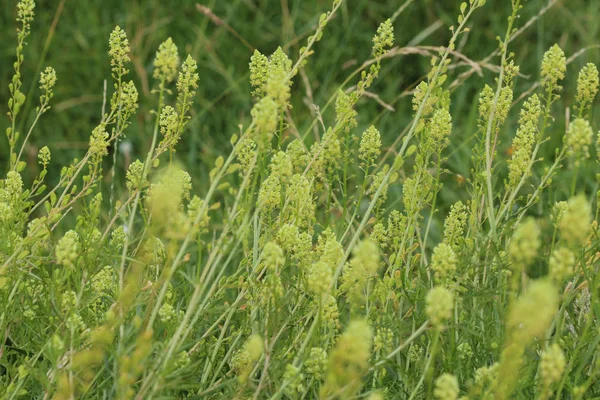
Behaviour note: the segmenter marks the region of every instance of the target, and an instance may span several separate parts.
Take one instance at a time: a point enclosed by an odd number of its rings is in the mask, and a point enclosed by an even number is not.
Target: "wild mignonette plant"
[[[51,106],[57,74],[47,66],[39,76],[40,103],[32,117],[20,114],[25,100],[21,71],[35,6],[34,0],[17,2],[17,42],[6,129],[8,160],[0,188],[0,398],[105,399],[189,398],[194,399],[507,399],[592,398],[600,394],[600,301],[598,220],[600,191],[595,194],[577,178],[597,167],[592,156],[600,142],[591,118],[599,83],[597,66],[588,63],[578,74],[568,68],[572,61],[557,44],[547,50],[530,91],[515,93],[521,73],[509,45],[517,35],[522,0],[512,0],[506,31],[499,39],[494,81],[480,84],[476,131],[468,175],[455,203],[442,208],[450,145],[455,141],[452,102],[455,69],[465,67],[456,46],[486,6],[485,0],[462,2],[448,42],[431,58],[431,68],[412,93],[412,120],[394,143],[388,143],[376,125],[362,126],[360,110],[387,59],[397,54],[392,18],[383,22],[374,34],[372,52],[322,108],[304,135],[297,130],[291,105],[295,86],[344,1],[334,0],[296,56],[279,48],[269,55],[256,51],[249,61],[253,106],[208,176],[193,180],[176,158],[177,145],[186,130],[201,80],[193,57],[180,54],[172,38],[159,45],[152,68],[153,124],[147,152],[121,172],[116,165],[118,145],[138,112],[138,90],[129,76],[131,45],[124,30],[116,26],[108,41],[112,84],[96,127],[89,134],[89,149],[51,178],[51,149],[40,147],[37,166],[22,160],[23,150]],[[554,122],[565,81],[576,81],[573,110],[565,128]],[[512,143],[508,155],[500,151],[503,140]],[[20,133],[21,119],[32,124]]]

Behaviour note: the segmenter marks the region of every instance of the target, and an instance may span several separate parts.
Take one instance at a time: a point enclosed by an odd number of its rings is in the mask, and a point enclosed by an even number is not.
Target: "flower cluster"
[[[360,379],[362,375],[368,368],[368,361],[371,354],[372,340],[372,331],[369,325],[365,321],[352,321],[340,337],[330,356],[328,370],[326,380],[321,392],[322,396],[335,394],[339,396],[342,395],[346,397],[356,394],[362,385]]]
[[[375,159],[379,156],[381,147],[381,141],[379,132],[374,126],[370,126],[363,134],[361,139],[359,148],[358,153],[359,158],[364,162],[364,168],[371,167]]]
[[[568,155],[574,159],[575,165],[579,165],[582,158],[585,159],[589,158],[589,149],[592,143],[593,137],[593,131],[588,121],[581,118],[577,118],[569,124],[569,127],[565,137],[566,144],[568,149]]]
[[[577,83],[577,89],[576,100],[578,104],[580,118],[592,104],[598,92],[600,81],[598,70],[594,64],[588,63],[583,67],[578,76]]]
[[[526,267],[532,263],[537,256],[541,243],[541,231],[537,222],[532,218],[525,219],[525,221],[518,225],[513,234],[508,247],[508,252],[513,262],[513,267],[516,269],[521,269]]]
[[[585,245],[591,228],[592,213],[590,205],[586,198],[582,195],[578,195],[568,200],[564,210],[559,217],[558,228],[562,239],[573,247]]]
[[[432,270],[436,273],[436,277],[442,282],[452,279],[457,269],[457,257],[451,246],[445,243],[441,243],[433,250],[432,260],[430,266]]]
[[[454,307],[454,294],[449,290],[441,286],[436,286],[427,293],[426,300],[426,313],[433,326],[437,329],[441,329],[446,321],[451,318]]]
[[[560,86],[558,86],[558,82],[564,79],[566,70],[566,58],[563,50],[555,43],[544,55],[541,66],[542,85],[547,91],[551,92],[556,90],[560,90]]]
[[[118,26],[117,25],[110,35],[109,46],[109,52],[108,52],[110,59],[114,79],[120,79],[121,76],[125,75],[130,71],[125,67],[130,61],[129,55],[130,51],[129,42],[127,37],[125,31]]]
[[[565,368],[566,362],[564,354],[562,350],[558,344],[552,344],[547,350],[542,353],[540,364],[540,378],[543,385],[547,387],[553,383],[558,381],[561,377]]]
[[[528,177],[531,173],[531,163],[532,151],[537,138],[539,120],[541,113],[541,106],[537,95],[534,94],[525,102],[519,118],[519,127],[512,143],[513,154],[511,158],[508,162],[509,173],[507,187],[516,187],[520,180]]]
[[[565,247],[560,247],[555,249],[550,256],[549,263],[549,274],[555,281],[559,283],[573,275],[576,258],[574,253],[569,249]]]
[[[76,266],[74,264],[78,257],[79,243],[79,237],[76,231],[70,230],[63,236],[57,244],[55,251],[56,255],[57,261],[58,262],[66,267],[70,268],[74,268]]]
[[[435,388],[433,393],[435,398],[439,400],[455,400],[458,398],[459,390],[458,382],[457,378],[453,375],[446,373],[437,378],[435,382]]]
[[[153,77],[162,82],[169,83],[174,80],[178,70],[180,61],[177,48],[170,37],[159,46],[154,63]]]

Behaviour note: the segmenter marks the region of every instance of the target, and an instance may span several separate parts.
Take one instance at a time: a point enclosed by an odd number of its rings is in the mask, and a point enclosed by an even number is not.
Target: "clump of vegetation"
[[[312,128],[303,135],[296,130],[290,106],[295,81],[312,57],[343,0],[335,0],[297,55],[291,58],[281,47],[269,56],[256,51],[249,64],[253,103],[250,122],[243,124],[200,187],[176,159],[177,145],[185,131],[201,79],[194,58],[180,54],[171,38],[159,46],[153,66],[155,104],[151,145],[145,157],[131,162],[122,177],[114,166],[118,146],[138,112],[138,90],[129,77],[130,44],[125,31],[116,26],[108,41],[112,80],[98,125],[90,132],[87,152],[63,167],[54,182],[50,176],[51,152],[47,146],[39,150],[37,166],[23,161],[23,148],[50,105],[58,79],[52,67],[45,68],[39,78],[40,102],[28,130],[20,133],[23,52],[35,11],[34,0],[21,0],[17,5],[18,40],[8,107],[8,166],[0,186],[0,397],[13,398],[95,399],[198,398],[446,399],[587,398],[598,394],[599,354],[598,200],[579,185],[578,173],[595,167],[591,111],[599,88],[598,69],[589,63],[576,76],[574,112],[565,128],[553,122],[570,60],[556,44],[544,54],[538,81],[526,94],[513,93],[520,73],[509,47],[516,34],[522,2],[514,0],[504,36],[499,37],[497,79],[482,87],[478,99],[478,127],[469,174],[447,213],[439,210],[449,147],[455,135],[450,75],[458,41],[465,37],[468,22],[485,9],[485,0],[462,2],[449,42],[431,59],[431,70],[412,92],[413,118],[396,142],[385,149],[376,125],[359,131],[360,106],[395,47],[392,19],[383,22],[374,34],[372,50],[351,77],[356,84],[335,93],[335,116],[329,120],[318,112]],[[563,173],[573,182],[562,200],[554,182]],[[512,132],[511,152],[499,152],[504,131]],[[557,148],[547,152],[554,134],[562,138]],[[518,114],[518,127],[512,131],[507,119]],[[443,226],[440,239],[431,236],[435,225]],[[113,183],[122,179],[127,190],[121,194]],[[555,154],[551,160],[542,160],[541,153]]]

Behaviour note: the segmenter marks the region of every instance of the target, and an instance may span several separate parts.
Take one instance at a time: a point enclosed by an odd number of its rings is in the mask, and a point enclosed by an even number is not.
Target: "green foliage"
[[[24,51],[34,18],[34,0],[21,0],[16,4],[17,40],[13,77],[8,84],[7,167],[0,186],[0,398],[106,399],[197,398],[447,399],[592,398],[599,394],[600,292],[598,220],[600,178],[594,158],[594,106],[598,88],[598,68],[588,62],[577,75],[567,67],[573,61],[555,44],[541,58],[539,79],[523,90],[517,56],[508,50],[521,32],[517,26],[524,4],[514,0],[496,54],[476,64],[462,53],[487,6],[483,0],[462,3],[445,47],[397,48],[397,13],[384,20],[372,36],[371,51],[354,49],[365,60],[334,90],[315,87],[325,100],[321,102],[304,92],[312,111],[296,113],[299,82],[310,82],[307,73],[328,45],[328,30],[351,11],[343,0],[334,0],[293,57],[288,48],[278,47],[269,57],[256,50],[249,58],[248,101],[238,129],[204,175],[179,163],[173,154],[189,136],[197,134],[193,120],[196,98],[205,81],[192,54],[181,59],[173,38],[158,44],[145,100],[128,76],[136,68],[137,42],[117,25],[108,38],[110,78],[85,151],[61,165],[43,141],[32,160],[21,160],[35,127],[42,126],[59,87],[53,67],[40,70],[39,103],[31,119],[24,111]],[[365,122],[378,81],[390,74],[386,62],[404,51],[422,51],[431,61],[390,134],[376,121]],[[465,87],[463,78],[486,68],[497,79],[481,79],[473,106],[454,106]],[[118,143],[134,136],[139,120],[153,128],[140,158]],[[562,126],[557,119],[570,84],[576,89],[572,107],[579,113]],[[468,142],[463,132],[474,128],[472,148],[461,169],[454,164],[455,153]],[[120,147],[128,158],[125,169],[118,168]],[[197,7],[219,24],[226,24],[204,6]],[[506,154],[502,142],[513,142]]]

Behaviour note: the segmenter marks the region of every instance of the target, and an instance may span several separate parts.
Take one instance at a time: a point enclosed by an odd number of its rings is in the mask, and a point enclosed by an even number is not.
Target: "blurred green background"
[[[192,120],[176,154],[196,180],[202,179],[217,155],[229,152],[228,137],[239,130],[238,125],[248,123],[252,103],[248,78],[248,63],[254,47],[267,55],[281,45],[293,59],[314,28],[320,14],[331,8],[331,0],[203,0],[199,2],[211,12],[201,13],[193,0],[38,0],[35,19],[25,52],[23,92],[34,94],[28,97],[28,119],[32,117],[38,97],[37,82],[40,70],[47,65],[55,67],[59,79],[52,109],[45,115],[35,131],[27,149],[33,164],[38,146],[48,145],[52,151],[54,163],[63,164],[85,152],[90,132],[100,119],[104,79],[109,79],[108,36],[117,23],[128,32],[132,51],[131,76],[140,91],[140,111],[126,138],[132,146],[130,158],[143,155],[149,146],[152,115],[147,112],[155,106],[156,99],[152,92],[152,60],[158,45],[169,36],[175,41],[183,58],[188,52],[198,61],[200,81]],[[445,45],[449,37],[448,27],[456,22],[460,1],[419,0],[346,0],[340,12],[328,26],[305,70],[306,74],[295,79],[291,114],[300,133],[304,133],[314,118],[313,102],[322,108],[352,71],[370,57],[371,39],[381,21],[398,13],[394,23],[397,47]],[[516,27],[520,27],[550,4],[546,12],[531,24],[510,46],[524,76],[518,79],[516,97],[536,82],[543,52],[556,41],[569,56],[583,48],[600,43],[600,0],[530,0],[526,2]],[[371,89],[378,97],[365,97],[359,105],[359,131],[373,122],[381,130],[386,147],[394,142],[411,118],[410,97],[406,94],[428,71],[429,57],[408,53],[385,60],[379,79]],[[446,167],[457,177],[468,174],[470,150],[476,128],[477,96],[485,82],[493,83],[494,74],[484,68],[481,76],[473,73],[461,86],[453,89],[454,135]],[[471,32],[461,37],[457,50],[473,61],[480,62],[497,48],[496,36],[504,34],[511,7],[509,0],[488,0],[486,6],[475,14],[469,25]],[[17,0],[3,0],[0,5],[0,125],[3,133],[8,123],[6,106],[16,38],[15,9]],[[561,107],[572,102],[578,70],[586,62],[599,62],[600,49],[591,48],[569,65]],[[515,109],[505,130],[501,149],[506,149],[514,132],[514,122],[518,114]],[[450,72],[451,81],[470,68],[460,66]],[[558,138],[565,125],[559,118],[553,127]],[[0,165],[6,166],[6,151],[1,151]],[[333,117],[330,109],[322,111],[326,121]],[[129,160],[119,156],[119,169]],[[489,64],[498,64],[498,58],[491,58]],[[2,135],[2,148],[6,149],[6,138]],[[452,196],[452,191],[444,191],[443,196]]]

